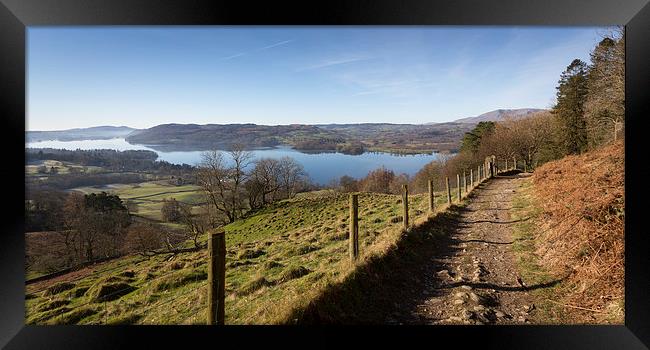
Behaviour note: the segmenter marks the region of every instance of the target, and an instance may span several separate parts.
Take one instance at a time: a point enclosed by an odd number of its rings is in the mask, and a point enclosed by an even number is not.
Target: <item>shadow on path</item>
[[[560,283],[563,279],[530,286],[520,286],[498,285],[484,282],[450,281],[448,277],[439,277],[438,272],[454,270],[448,264],[463,254],[464,243],[475,242],[506,245],[514,242],[502,242],[475,240],[464,240],[461,230],[474,223],[485,222],[508,224],[524,221],[529,218],[505,222],[483,221],[463,221],[469,212],[476,211],[452,204],[445,212],[440,213],[423,224],[402,235],[398,242],[383,255],[371,257],[359,266],[343,281],[330,285],[324,292],[315,298],[304,308],[294,310],[288,319],[294,324],[380,324],[391,323],[420,324],[431,323],[434,319],[424,316],[418,309],[432,298],[447,296],[451,288],[462,285],[467,285],[479,289],[489,289],[512,292],[525,292],[542,288],[548,288]],[[475,197],[476,193],[471,193],[469,198]]]
[[[303,310],[295,310],[288,320],[298,324],[378,324],[389,323],[390,318],[405,323],[424,323],[415,313],[417,306],[430,298],[447,292],[436,287],[441,283],[434,272],[444,268],[441,261],[457,254],[461,241],[454,238],[457,228],[457,222],[463,209],[457,206],[452,206],[446,212],[440,213],[419,227],[408,232],[383,256],[370,258],[365,264],[360,266],[343,281],[329,287],[325,292],[315,299]]]

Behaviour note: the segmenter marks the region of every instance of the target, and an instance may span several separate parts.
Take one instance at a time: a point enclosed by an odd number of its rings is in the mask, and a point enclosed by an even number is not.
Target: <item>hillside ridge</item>
[[[501,121],[510,118],[518,119],[527,117],[535,113],[546,111],[546,109],[528,108],[521,108],[519,109],[499,109],[484,113],[480,115],[473,117],[468,117],[455,120],[454,122],[461,123],[476,123],[484,121]]]

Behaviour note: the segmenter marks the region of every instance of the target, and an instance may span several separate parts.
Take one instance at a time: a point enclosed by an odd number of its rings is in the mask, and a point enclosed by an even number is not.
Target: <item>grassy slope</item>
[[[347,251],[348,196],[325,191],[302,194],[297,198],[279,202],[227,227],[226,322],[230,324],[288,323],[286,317],[306,304],[326,287],[341,280],[352,270]],[[95,273],[88,276],[79,275],[59,278],[58,282],[73,279],[74,288],[52,295],[33,291],[45,289],[47,282],[28,286],[27,323],[74,323],[87,324],[110,323],[163,324],[201,324],[205,322],[206,294],[206,251],[180,254],[172,258],[168,255],[159,255],[149,259],[133,256],[98,265]],[[373,251],[379,252],[399,239],[402,224],[398,219],[401,208],[400,196],[363,193],[359,196],[359,226],[361,261]],[[103,286],[105,291],[121,282],[136,289],[114,301],[93,302],[93,298]],[[409,200],[412,222],[426,220],[426,203],[423,195],[412,195]],[[119,276],[126,271],[133,271],[132,276]],[[444,201],[444,196],[438,195],[439,205]],[[135,198],[143,192],[131,193]],[[83,288],[89,288],[83,295]]]
[[[529,216],[534,219],[518,224],[515,249],[519,252],[519,266],[524,277],[535,284],[561,280],[561,282],[552,288],[532,292],[538,298],[539,323],[623,323],[624,297],[623,293],[624,271],[624,225],[624,156],[623,143],[619,143],[577,156],[571,156],[547,164],[537,169],[533,177],[523,185],[522,191],[513,204],[515,216],[519,218]]]

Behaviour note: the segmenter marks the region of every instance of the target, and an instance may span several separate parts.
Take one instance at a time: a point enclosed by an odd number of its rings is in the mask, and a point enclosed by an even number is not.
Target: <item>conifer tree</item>
[[[466,132],[461,142],[461,146],[460,148],[461,152],[469,152],[474,156],[478,151],[482,138],[492,133],[495,127],[495,122],[491,121],[482,121],[477,124],[475,128],[469,132]]]
[[[594,147],[617,138],[617,132],[622,129],[622,125],[624,121],[624,65],[625,61],[623,36],[620,32],[621,38],[606,37],[595,47],[591,54],[592,65],[589,70],[588,81],[588,93],[585,105],[585,116],[590,147]]]
[[[585,119],[584,114],[584,104],[587,94],[587,76],[588,72],[587,63],[575,58],[561,75],[557,89],[557,102],[552,111],[558,121],[561,128],[559,135],[559,143],[563,148],[565,154],[578,154],[586,150],[587,144],[587,136]]]

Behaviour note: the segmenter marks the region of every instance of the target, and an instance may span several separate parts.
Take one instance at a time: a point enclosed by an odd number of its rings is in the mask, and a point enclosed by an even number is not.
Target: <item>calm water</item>
[[[286,156],[291,157],[303,165],[306,171],[313,181],[322,184],[326,184],[333,179],[337,179],[344,175],[360,178],[366,176],[368,172],[383,166],[393,171],[397,174],[402,173],[413,175],[427,163],[437,159],[438,154],[400,155],[395,155],[387,153],[365,153],[361,155],[347,155],[339,153],[326,153],[308,154],[284,147],[279,148],[255,150],[253,151],[255,158],[280,158]],[[106,140],[60,141],[46,141],[27,143],[28,148],[46,148],[67,149],[71,150],[80,149],[150,150],[156,152],[159,156],[158,160],[164,160],[172,163],[197,165],[201,160],[201,151],[162,152],[142,145],[131,144],[120,138]]]

